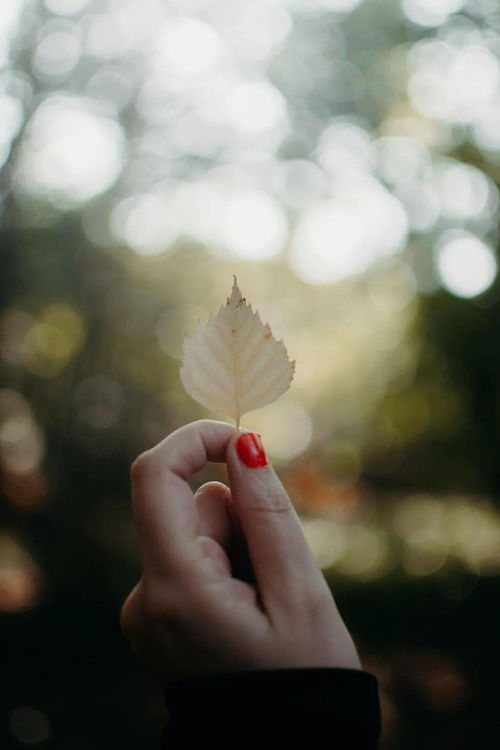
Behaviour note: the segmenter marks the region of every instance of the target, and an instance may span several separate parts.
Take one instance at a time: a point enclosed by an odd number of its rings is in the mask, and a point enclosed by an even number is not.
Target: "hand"
[[[131,471],[134,514],[142,548],[143,576],[122,607],[121,626],[137,651],[153,665],[164,681],[201,673],[284,668],[327,667],[361,668],[358,655],[325,581],[309,549],[298,518],[285,489],[268,463],[255,435],[221,422],[202,420],[180,428],[135,461]],[[209,461],[227,462],[231,490],[219,482],[207,482],[193,495],[186,481]],[[242,460],[241,437],[245,441],[256,466],[250,467]]]

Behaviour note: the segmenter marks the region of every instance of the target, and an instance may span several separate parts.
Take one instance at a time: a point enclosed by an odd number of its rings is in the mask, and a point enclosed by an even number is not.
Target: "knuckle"
[[[257,497],[255,501],[254,508],[256,512],[272,514],[287,513],[291,513],[293,509],[287,497],[281,492],[271,490]]]
[[[309,590],[303,604],[303,612],[307,622],[312,624],[313,626],[322,621],[326,613],[330,611],[332,604],[332,597],[328,588],[325,583],[325,586],[317,585]]]
[[[185,618],[184,611],[185,608],[178,597],[174,596],[171,591],[159,590],[155,588],[149,590],[145,593],[144,602],[144,606],[148,619],[153,625],[170,626],[170,627],[183,622]]]
[[[153,455],[151,449],[140,454],[132,463],[130,471],[131,481],[134,483],[139,482],[151,471],[153,464]]]
[[[308,628],[320,623],[330,610],[333,602],[333,598],[327,584],[322,585],[320,581],[310,580],[297,580],[289,589],[287,597],[281,600],[286,619],[291,617],[296,619],[297,624],[301,623],[304,627]]]

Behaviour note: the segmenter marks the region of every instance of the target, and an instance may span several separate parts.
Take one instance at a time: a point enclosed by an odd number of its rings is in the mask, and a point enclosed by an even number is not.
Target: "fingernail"
[[[245,465],[251,468],[255,468],[264,466],[268,464],[267,458],[259,435],[251,432],[247,432],[240,436],[236,443],[236,447],[239,457]]]

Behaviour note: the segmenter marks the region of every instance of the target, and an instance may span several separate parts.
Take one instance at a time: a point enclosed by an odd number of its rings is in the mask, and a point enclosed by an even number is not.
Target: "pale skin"
[[[358,654],[323,576],[307,544],[293,504],[271,465],[249,468],[240,460],[234,444],[243,431],[228,424],[204,419],[181,427],[135,461],[131,471],[133,510],[141,545],[143,575],[122,606],[121,627],[137,652],[147,660],[164,682],[204,673],[293,668],[330,667],[361,669]],[[230,488],[219,482],[207,482],[193,494],[188,484],[189,478],[204,467],[207,461],[227,462]]]

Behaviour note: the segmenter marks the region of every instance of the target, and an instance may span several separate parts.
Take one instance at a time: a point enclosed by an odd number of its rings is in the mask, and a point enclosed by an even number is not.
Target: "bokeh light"
[[[23,546],[15,538],[3,533],[0,537],[0,612],[12,613],[24,611],[36,603],[41,589],[41,573],[36,563]]]
[[[408,91],[414,107],[428,117],[459,123],[473,122],[480,114],[482,110],[490,105],[498,90],[500,70],[496,56],[484,46],[477,44],[456,46],[444,41],[427,41],[419,43],[412,49],[409,60],[412,71],[408,85]]]
[[[78,13],[83,10],[90,0],[44,0],[47,10],[54,14],[62,16],[70,16]]]
[[[305,409],[299,405],[283,400],[253,414],[249,414],[244,421],[252,429],[266,436],[266,448],[276,461],[288,461],[297,457],[307,449],[311,441],[313,428],[311,418]]]
[[[463,5],[463,0],[403,0],[402,5],[404,12],[411,21],[420,26],[427,27],[432,27],[441,25],[448,19],[449,15],[459,11]]]
[[[366,580],[376,579],[384,575],[390,568],[389,551],[387,542],[384,534],[365,526],[353,525],[347,529],[345,549],[335,567],[343,574],[357,579]]]
[[[460,219],[466,220],[475,219],[482,216],[489,217],[495,212],[498,204],[498,192],[496,186],[479,170],[471,166],[455,162],[437,162],[435,165],[432,180],[441,204],[441,211],[443,216],[451,220]]]
[[[279,205],[269,196],[264,193],[248,192],[236,196],[226,204],[225,215],[221,228],[222,240],[227,247],[239,256],[254,261],[264,260],[278,254],[284,247],[288,233],[288,229],[286,217]]]
[[[124,241],[139,254],[149,256],[166,251],[175,239],[178,231],[175,218],[165,196],[150,194],[145,194],[127,198],[116,205],[111,216],[111,230],[118,241]]]
[[[5,95],[0,96],[0,144],[8,144],[17,133],[22,123],[23,116],[22,107],[19,101],[13,97]]]
[[[333,11],[343,13],[349,12],[355,9],[359,5],[362,0],[317,0],[320,7]]]
[[[26,475],[38,469],[44,456],[45,446],[44,435],[35,421],[28,401],[19,393],[11,389],[0,389],[0,464],[8,473]]]
[[[474,142],[478,147],[491,152],[496,152],[500,150],[500,101],[497,95],[487,107],[483,108],[481,112],[472,125],[472,134]]]
[[[181,17],[169,21],[164,31],[159,36],[153,63],[154,73],[164,76],[167,80],[173,76],[188,77],[200,75],[209,69],[215,62],[221,50],[220,41],[215,31],[206,23],[197,18],[189,17]]]
[[[41,710],[28,706],[20,706],[11,710],[9,714],[9,727],[12,735],[16,741],[25,745],[37,745],[46,743],[50,739],[51,733],[51,726],[48,718]]]
[[[17,180],[19,189],[36,195],[50,193],[54,204],[68,207],[82,202],[103,191],[111,185],[120,173],[123,163],[123,137],[119,125],[111,119],[92,113],[90,104],[76,98],[53,96],[39,106],[30,123],[28,136],[18,170]]]
[[[302,524],[305,536],[319,566],[323,569],[327,569],[334,565],[342,553],[346,541],[343,533],[338,524],[331,520],[318,518],[302,519]]]
[[[7,63],[10,50],[10,43],[17,29],[22,9],[22,4],[16,0],[5,0],[2,5],[2,11],[0,21],[0,63],[2,66]]]
[[[75,67],[79,60],[81,52],[81,44],[77,35],[71,27],[61,30],[56,27],[45,29],[33,54],[33,67],[37,75],[42,78],[60,78],[69,74]]]
[[[394,253],[400,249],[406,237],[407,227],[406,213],[400,202],[371,178],[360,178],[338,186],[335,199],[319,202],[305,211],[297,225],[290,255],[290,265],[299,278],[314,284],[332,283],[354,274],[358,274],[367,270],[378,260]]]
[[[70,306],[65,303],[54,302],[48,305],[41,312],[38,318],[26,333],[23,362],[26,368],[38,376],[49,378],[56,376],[64,369],[83,346],[85,339],[85,324],[80,314]]]
[[[266,81],[254,83],[246,83],[237,86],[228,93],[226,105],[228,120],[235,128],[243,133],[251,134],[274,128],[281,123],[286,121],[287,116],[286,101],[279,91]]]
[[[497,265],[496,260],[489,246],[474,235],[450,231],[441,238],[437,248],[437,266],[443,286],[454,295],[465,298],[471,298],[479,295],[486,291],[492,284],[497,274]]]

